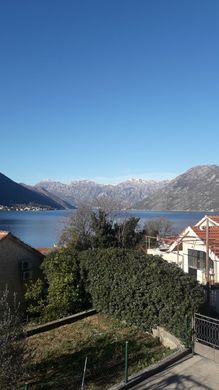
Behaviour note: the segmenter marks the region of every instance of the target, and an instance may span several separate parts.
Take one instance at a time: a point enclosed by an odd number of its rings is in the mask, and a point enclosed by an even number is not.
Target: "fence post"
[[[84,385],[86,372],[87,364],[87,356],[86,356],[84,365],[83,378],[82,379],[81,390],[84,390]]]
[[[192,335],[192,353],[194,356],[194,350],[195,334],[195,315],[193,312],[192,319],[192,323],[191,321],[192,331],[191,329]]]
[[[185,346],[188,347],[189,345],[189,330],[188,323],[188,319],[187,314],[184,319],[184,338]]]
[[[125,344],[125,383],[128,383],[128,341],[126,341]]]

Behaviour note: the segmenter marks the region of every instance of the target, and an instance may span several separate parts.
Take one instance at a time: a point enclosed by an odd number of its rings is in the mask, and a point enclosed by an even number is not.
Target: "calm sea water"
[[[64,210],[62,211],[48,211],[30,212],[0,211],[0,230],[4,230],[9,231],[16,236],[28,244],[36,248],[53,246],[57,241],[68,219],[74,211],[70,210]],[[189,225],[193,225],[207,213],[203,212],[184,212],[162,211],[141,211],[131,210],[129,211],[120,211],[115,213],[117,219],[121,219],[129,217],[136,217],[140,218],[142,223],[146,220],[163,217],[171,220],[176,231],[180,231]]]

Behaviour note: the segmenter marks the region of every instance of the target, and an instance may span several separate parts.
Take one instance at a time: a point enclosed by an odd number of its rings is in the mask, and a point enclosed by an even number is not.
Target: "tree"
[[[77,249],[87,249],[91,246],[90,239],[92,229],[91,224],[91,217],[93,213],[91,207],[82,204],[70,218],[67,223],[63,231],[59,240],[59,244],[65,246],[65,247],[69,246],[73,246]]]
[[[100,209],[96,212],[98,213],[93,213],[91,216],[91,220],[92,234],[91,238],[92,248],[105,248],[114,247],[116,246],[115,229],[113,228],[113,224],[112,222],[108,217],[107,213],[101,209]]]
[[[85,250],[90,248],[114,246],[115,244],[115,233],[113,229],[113,223],[110,218],[107,212],[106,213],[103,209],[93,210],[88,206],[81,206],[72,216],[67,223],[60,238],[59,243],[60,244],[67,248],[71,247],[80,250]]]
[[[116,223],[114,226],[117,242],[117,246],[120,248],[136,248],[137,245],[141,243],[142,240],[144,235],[144,231],[139,229],[138,225],[140,218],[136,218],[132,217],[132,218],[127,219],[120,223],[120,224]]]
[[[11,306],[9,303],[9,292],[7,288],[0,298],[0,369],[0,389],[12,390],[18,388],[18,382],[23,374],[25,365],[24,355],[25,347],[24,339],[20,339],[23,333],[23,329],[21,321],[20,314],[19,306],[16,301],[16,295]]]
[[[145,222],[144,227],[146,239],[146,244],[147,246],[147,242],[150,247],[156,247],[159,239],[159,237],[163,237],[168,236],[174,233],[173,224],[173,222],[163,217],[159,218],[151,219]]]
[[[42,314],[45,319],[54,319],[79,312],[79,311],[84,310],[90,306],[89,295],[85,292],[84,283],[85,276],[81,270],[78,258],[78,251],[71,249],[63,249],[57,253],[53,253],[46,258],[42,265],[43,272],[48,286],[47,303],[43,310]]]
[[[159,218],[151,219],[145,222],[144,227],[146,234],[146,235],[154,237],[159,236],[164,237],[170,235],[174,233],[173,224],[173,222],[163,217]]]
[[[115,217],[116,213],[116,210],[121,210],[122,206],[121,202],[115,199],[115,197],[104,194],[102,194],[100,195],[94,199],[94,204],[93,202],[94,207],[95,207],[104,211],[111,220]]]
[[[134,248],[139,245],[145,232],[139,228],[139,218],[132,218],[126,219],[119,223],[114,221],[115,215],[113,215],[112,211],[107,211],[101,208],[94,210],[87,206],[81,206],[73,215],[68,222],[63,232],[59,241],[60,244],[67,248],[71,247],[78,250],[84,250],[88,249],[117,247],[124,248]],[[105,205],[111,206],[107,202]]]

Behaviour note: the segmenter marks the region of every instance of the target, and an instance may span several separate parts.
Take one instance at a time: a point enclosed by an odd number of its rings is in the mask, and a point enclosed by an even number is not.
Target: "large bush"
[[[87,273],[87,287],[92,297],[93,305],[97,310],[112,314],[118,318],[127,322],[148,330],[158,325],[163,326],[177,336],[182,337],[186,317],[191,319],[194,311],[198,310],[204,299],[203,290],[196,280],[183,272],[177,265],[168,263],[161,258],[156,256],[146,255],[142,252],[138,251],[118,249],[109,249],[105,250],[91,250],[81,252],[79,256],[82,264]]]
[[[33,287],[29,292],[29,299],[32,293],[39,295],[39,299],[35,299],[37,306],[31,305],[32,314],[40,308],[42,319],[52,319],[75,313],[90,307],[92,299],[93,306],[99,311],[111,314],[119,319],[149,331],[158,325],[162,326],[182,339],[185,334],[185,319],[191,320],[193,313],[198,310],[204,301],[203,289],[194,278],[184,272],[175,264],[170,264],[158,256],[146,255],[141,251],[114,248],[102,249],[92,249],[85,251],[77,251],[69,248],[53,254],[46,258],[43,264],[43,270],[48,287],[45,301],[41,301],[40,296]],[[43,308],[40,307],[43,302]]]
[[[81,271],[76,250],[70,252],[66,249],[64,249],[59,252],[51,254],[44,262],[42,266],[43,270],[48,286],[47,304],[44,310],[44,317],[48,317],[49,319],[56,318],[76,313],[89,307],[89,298],[84,288],[84,277]]]
[[[39,317],[40,322],[60,318],[81,311],[90,307],[90,297],[85,290],[84,285],[84,281],[85,277],[80,266],[78,258],[78,252],[74,250],[62,249],[61,251],[50,254],[44,261],[41,267],[43,272],[43,280],[32,281],[27,284],[25,296],[27,307],[27,312],[31,318],[37,319]]]
[[[29,318],[35,318],[39,317],[42,313],[46,304],[46,298],[44,282],[42,279],[37,279],[36,281],[32,280],[29,280],[26,284],[25,292],[26,310],[27,314]]]

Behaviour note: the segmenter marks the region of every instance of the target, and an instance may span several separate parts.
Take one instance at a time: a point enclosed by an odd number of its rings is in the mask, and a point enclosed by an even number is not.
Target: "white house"
[[[188,227],[180,234],[176,238],[169,246],[161,246],[155,249],[148,249],[149,254],[159,255],[169,262],[175,262],[186,272],[192,275],[202,284],[206,284],[206,253],[209,252],[209,281],[210,285],[215,285],[219,284],[219,216],[205,216],[193,227]]]

